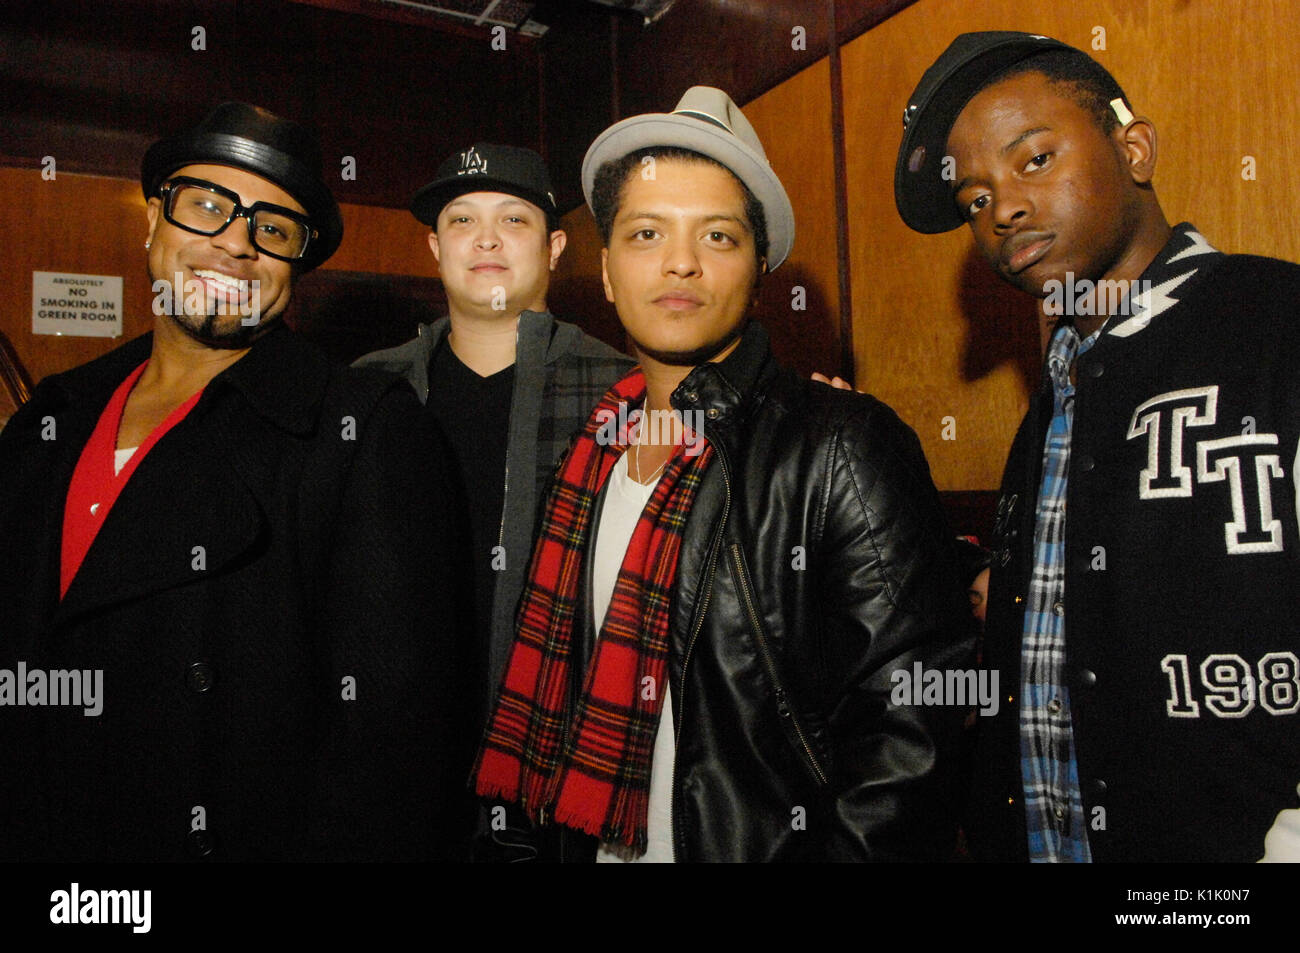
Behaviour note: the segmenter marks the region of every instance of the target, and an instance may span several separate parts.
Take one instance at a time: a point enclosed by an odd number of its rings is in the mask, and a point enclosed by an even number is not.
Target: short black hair
[[[746,216],[755,242],[756,261],[761,266],[767,255],[768,243],[766,219],[762,204],[740,178],[724,165],[711,157],[695,151],[678,147],[648,147],[629,153],[622,158],[604,163],[597,171],[593,183],[591,204],[603,245],[608,246],[614,220],[617,214],[627,182],[641,167],[643,159],[648,156],[661,160],[679,160],[708,163],[728,171],[742,189]]]
[[[1108,135],[1121,124],[1110,104],[1116,97],[1128,102],[1124,91],[1108,71],[1084,52],[1073,49],[1054,49],[1031,56],[1012,65],[984,82],[975,93],[1013,77],[1032,72],[1044,75],[1053,85],[1062,87],[1065,95],[1090,114],[1102,132]]]

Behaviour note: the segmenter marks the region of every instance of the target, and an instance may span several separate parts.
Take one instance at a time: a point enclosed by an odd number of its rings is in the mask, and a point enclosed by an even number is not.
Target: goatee
[[[186,313],[175,316],[174,321],[188,336],[206,346],[219,349],[239,350],[248,348],[254,340],[266,331],[273,322],[261,320],[247,326],[239,316],[223,315],[210,312],[200,317]],[[234,324],[224,329],[219,329],[217,323],[218,317],[225,318],[234,318]]]

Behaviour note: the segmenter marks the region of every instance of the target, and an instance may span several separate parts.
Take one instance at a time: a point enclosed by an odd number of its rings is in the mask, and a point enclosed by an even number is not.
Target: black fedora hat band
[[[337,202],[321,177],[320,152],[313,142],[298,134],[301,127],[240,104],[226,104],[213,112],[203,125],[184,133],[155,142],[145,153],[141,171],[141,182],[146,198],[154,198],[165,180],[186,166],[208,164],[238,168],[270,181],[290,194],[306,210],[316,233],[299,264],[309,271],[330,257],[340,244],[344,226]],[[212,116],[227,117],[226,130],[213,129]]]

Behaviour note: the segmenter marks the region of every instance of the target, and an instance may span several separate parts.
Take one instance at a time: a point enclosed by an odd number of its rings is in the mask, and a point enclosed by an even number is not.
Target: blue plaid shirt
[[[1054,396],[1053,414],[1044,447],[1043,472],[1036,512],[1033,559],[1023,630],[1021,702],[1019,713],[1021,766],[1030,861],[1037,862],[1091,862],[1091,857],[1073,740],[1070,698],[1063,677],[1066,619],[1064,552],[1065,502],[1076,389],[1069,379],[1070,365],[1095,344],[1101,333],[1123,339],[1141,332],[1154,319],[1178,302],[1181,286],[1207,263],[1205,257],[1220,254],[1187,222],[1178,225],[1164,251],[1142,274],[1139,284],[1127,295],[1124,308],[1084,341],[1072,325],[1061,325],[1053,334],[1046,361]]]
[[[1054,407],[1044,451],[1043,475],[1037,503],[1034,545],[1034,564],[1028,591],[1022,643],[1022,675],[1020,717],[1021,759],[1030,861],[1035,862],[1091,862],[1073,741],[1069,693],[1062,677],[1065,657],[1065,501],[1073,419],[1075,389],[1068,376],[1071,363],[1095,344],[1099,331],[1082,341],[1073,325],[1063,325],[1056,330],[1048,349],[1047,368],[1053,385]]]

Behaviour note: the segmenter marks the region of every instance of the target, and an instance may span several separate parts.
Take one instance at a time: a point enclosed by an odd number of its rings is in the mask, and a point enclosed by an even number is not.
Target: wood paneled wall
[[[968,229],[934,237],[915,234],[904,226],[893,208],[892,181],[903,108],[920,75],[957,34],[971,30],[1012,29],[1048,34],[1089,52],[1117,77],[1136,111],[1153,119],[1159,135],[1155,187],[1171,223],[1191,219],[1218,248],[1300,260],[1300,181],[1294,173],[1300,111],[1295,94],[1300,53],[1300,8],[1288,0],[1099,0],[1088,4],[1054,1],[1029,8],[1012,0],[922,0],[845,46],[844,61],[855,343],[860,383],[891,404],[917,429],[941,489],[995,488],[1014,431],[1038,374],[1039,318],[1031,300],[999,284],[973,252]],[[1242,179],[1244,156],[1254,156],[1257,179]],[[957,440],[942,440],[942,421],[954,417]]]
[[[137,181],[57,172],[54,180],[44,180],[38,170],[0,167],[0,232],[10,237],[0,255],[0,286],[9,290],[0,301],[0,329],[12,343],[20,361],[34,380],[85,362],[152,328],[152,298],[143,245],[147,232],[144,201]],[[31,331],[32,271],[55,271],[123,277],[124,337],[120,339],[34,335]],[[406,211],[367,206],[342,205],[346,236],[339,250],[325,266],[325,270],[428,277],[436,275],[435,263],[426,243],[427,228]]]
[[[1300,137],[1300,106],[1295,95],[1300,47],[1300,8],[1287,0],[1103,0],[1085,5],[1053,0],[1028,8],[1013,0],[920,0],[842,47],[853,324],[857,385],[884,399],[919,433],[940,490],[978,490],[996,488],[1009,445],[1039,371],[1042,320],[1034,301],[1000,283],[975,255],[966,229],[938,236],[913,234],[898,218],[893,202],[893,173],[904,107],[921,74],[959,32],[1010,28],[1051,35],[1091,53],[1116,75],[1136,110],[1152,118],[1160,135],[1156,190],[1171,221],[1192,220],[1218,248],[1300,260],[1300,182],[1291,163]],[[829,75],[823,60],[744,107],[795,204],[798,234],[791,260],[770,278],[761,316],[775,332],[780,357],[800,370],[834,369],[836,258],[831,164]],[[789,286],[796,279],[809,289],[809,312],[796,322],[789,311]],[[1243,158],[1254,157],[1256,179],[1243,179]],[[574,254],[580,273],[599,257]],[[952,418],[956,439],[944,440],[945,418]]]
[[[891,404],[919,433],[941,490],[980,490],[994,487],[1039,364],[1040,320],[1033,301],[1000,284],[974,255],[967,232],[920,236],[904,227],[893,208],[892,177],[903,107],[923,71],[958,32],[980,29],[1017,29],[1046,33],[1087,49],[1104,29],[1105,49],[1093,51],[1125,87],[1136,110],[1152,117],[1159,132],[1158,194],[1172,222],[1191,218],[1217,247],[1300,260],[1300,233],[1291,225],[1300,209],[1300,184],[1289,161],[1300,138],[1300,106],[1294,94],[1300,50],[1300,13],[1290,0],[1103,0],[1087,5],[1049,0],[1029,11],[1011,0],[919,0],[841,48],[846,129],[849,254],[857,383]],[[0,221],[11,238],[0,258],[0,277],[11,292],[0,306],[0,325],[34,378],[81,363],[111,348],[111,340],[33,337],[30,332],[31,270],[56,270],[124,276],[128,337],[149,327],[149,287],[143,260],[144,206],[134,181],[59,174],[52,183],[30,169],[0,169]],[[796,206],[797,237],[792,258],[767,280],[760,311],[783,359],[801,371],[837,369],[837,281],[829,71],[824,58],[745,106]],[[421,227],[404,209],[344,205],[347,234],[328,270],[428,278],[436,273]],[[620,341],[619,327],[599,283],[599,243],[588,211],[582,206],[564,218],[571,242],[552,290],[552,306],[607,340]],[[793,311],[794,287],[803,287],[806,311]],[[1255,179],[1242,178],[1244,157],[1254,159]],[[947,416],[955,422],[956,440],[942,439]],[[669,110],[673,101],[646,107]]]

